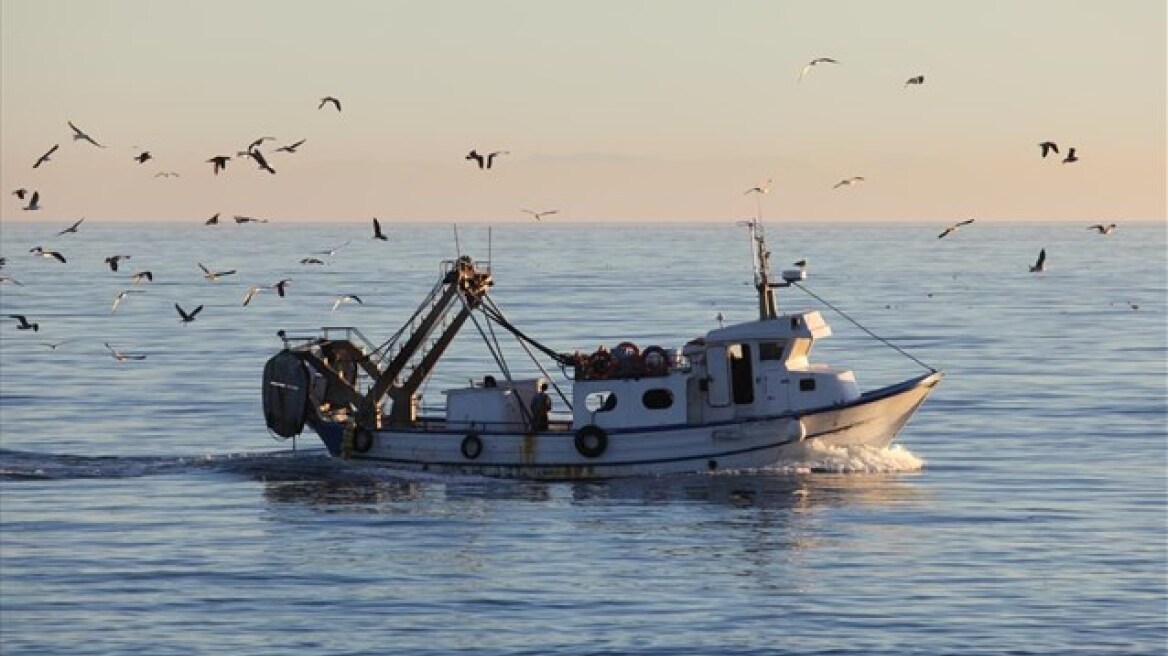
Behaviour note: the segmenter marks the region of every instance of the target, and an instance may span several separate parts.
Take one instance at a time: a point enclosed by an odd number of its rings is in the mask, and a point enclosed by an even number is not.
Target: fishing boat
[[[639,346],[628,340],[590,353],[557,351],[537,341],[508,321],[490,294],[494,282],[490,265],[463,255],[441,264],[437,281],[405,324],[378,346],[353,327],[324,327],[317,334],[296,336],[280,330],[283,348],[266,363],[263,375],[263,405],[267,427],[279,438],[295,437],[307,426],[318,435],[331,455],[351,461],[415,470],[529,479],[593,479],[691,472],[758,470],[796,457],[810,440],[833,447],[887,448],[943,377],[942,373],[926,365],[927,373],[878,389],[862,392],[852,371],[810,361],[814,343],[833,334],[818,310],[779,313],[776,289],[801,285],[808,275],[802,267],[771,275],[767,246],[760,221],[748,221],[759,319],[721,326],[678,346]],[[492,366],[463,387],[444,390],[445,407],[425,410],[419,393],[457,334],[470,320],[494,355]],[[538,377],[512,378],[494,329],[516,337],[535,362],[550,361],[561,375],[552,375],[541,363]],[[553,391],[568,411],[547,413]]]

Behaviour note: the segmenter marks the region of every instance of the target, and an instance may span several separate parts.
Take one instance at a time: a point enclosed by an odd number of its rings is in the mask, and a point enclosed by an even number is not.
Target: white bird
[[[0,284],[4,284],[11,283],[19,286],[23,286],[23,283],[16,279],[12,277],[8,276],[0,276]]]
[[[144,360],[147,356],[143,354],[130,354],[122,353],[113,347],[106,341],[104,344],[114,359],[120,362],[131,360]]]
[[[105,148],[105,146],[97,142],[81,130],[70,121],[66,121],[71,129],[72,129],[74,133],[72,137],[74,141],[79,140],[84,140],[100,148]]]
[[[1046,269],[1045,261],[1046,263],[1046,253],[1044,247],[1040,252],[1037,260],[1034,265],[1030,266],[1029,272],[1044,272]]]
[[[363,305],[363,301],[355,295],[347,294],[346,295],[338,296],[333,305],[331,311],[335,312],[340,305],[350,300]]]
[[[827,57],[821,57],[812,60],[806,65],[805,65],[800,74],[799,81],[801,81],[810,70],[815,66],[822,63],[840,64],[838,61]]]
[[[853,177],[842,180],[834,185],[833,190],[842,186],[850,186],[856,184],[865,180],[865,178],[861,176],[853,176]]]
[[[34,191],[31,196],[30,200],[26,206],[22,207],[22,210],[33,211],[39,210],[42,208],[39,204],[39,191]]]
[[[258,285],[251,285],[247,290],[243,298],[243,306],[247,306],[255,296],[257,294],[264,289]]]
[[[763,185],[750,188],[744,192],[744,195],[752,193],[763,194],[768,194],[769,192],[772,179],[768,178],[766,182]]]
[[[54,259],[61,263],[66,263],[66,260],[62,254],[56,251],[45,251],[41,246],[37,246],[29,250],[30,253],[47,258]]]
[[[958,230],[960,227],[971,224],[975,221],[973,218],[958,222],[946,228],[943,232],[938,235],[938,239],[943,238],[952,233]]]
[[[558,213],[558,210],[553,210],[535,211],[528,209],[522,209],[522,211],[531,215],[535,218],[536,221],[541,221],[543,217]]]
[[[220,276],[231,275],[236,273],[235,269],[216,272],[211,271],[205,266],[200,263],[197,263],[204,273],[204,277],[213,282],[217,282]]]
[[[132,289],[127,289],[119,293],[115,298],[111,307],[111,314],[115,312],[123,300],[127,298],[129,294],[136,293],[144,293],[144,290]]]
[[[1089,230],[1093,230],[1097,231],[1100,235],[1111,235],[1114,231],[1117,226],[1115,223],[1112,223],[1108,225],[1098,224],[1094,225],[1087,228]]]

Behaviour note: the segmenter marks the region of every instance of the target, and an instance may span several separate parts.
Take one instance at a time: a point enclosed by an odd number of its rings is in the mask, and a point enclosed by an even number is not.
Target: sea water
[[[624,341],[675,347],[719,325],[756,318],[748,236],[731,222],[700,225],[516,224],[453,226],[386,222],[389,242],[374,241],[366,224],[84,223],[77,234],[55,236],[69,222],[38,221],[0,225],[1,274],[18,280],[0,285],[0,647],[3,654],[598,654],[1161,654],[1168,640],[1166,577],[1166,255],[1163,223],[1130,223],[1103,237],[1076,223],[974,224],[939,241],[939,224],[767,224],[774,268],[809,259],[807,288],[865,328],[795,288],[780,292],[782,310],[819,309],[835,333],[819,343],[812,359],[854,370],[863,390],[897,382],[924,370],[868,335],[866,328],[947,376],[892,448],[882,452],[812,449],[805,460],[756,471],[557,484],[413,474],[328,460],[311,434],[280,443],[264,427],[260,397],[262,364],[281,347],[276,331],[310,335],[322,326],[355,326],[377,344],[392,335],[438,278],[440,261],[464,254],[490,262],[496,281],[492,296],[514,324],[552,349],[566,353]],[[469,324],[422,393],[426,407],[442,407],[442,390],[496,372],[476,330]],[[247,287],[291,278],[284,299],[267,289],[243,307]],[[520,349],[508,345],[508,364],[517,375],[539,375]],[[27,254],[36,245],[62,252],[66,264]],[[180,323],[174,304],[203,311],[189,325]],[[211,283],[197,266],[237,272]],[[40,330],[18,330],[10,314],[25,314]],[[131,273],[151,270],[155,281],[133,286]],[[105,345],[145,359],[116,362]],[[1048,271],[1027,270],[1045,247]],[[141,289],[110,312],[116,294]],[[129,254],[113,272],[104,257]],[[363,300],[331,308],[343,293]]]

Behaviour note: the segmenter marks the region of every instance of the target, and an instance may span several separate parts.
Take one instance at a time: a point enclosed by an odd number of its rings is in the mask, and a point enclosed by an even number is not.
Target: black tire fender
[[[483,448],[483,442],[477,432],[470,432],[464,438],[461,443],[460,448],[462,455],[469,460],[477,459],[482,454]]]
[[[604,430],[594,425],[588,425],[580,429],[576,432],[574,442],[576,450],[582,455],[588,458],[596,458],[603,454],[607,448],[608,439],[607,434]]]
[[[354,428],[352,440],[352,447],[354,452],[361,453],[366,453],[372,448],[373,442],[373,435],[370,430],[359,426]]]

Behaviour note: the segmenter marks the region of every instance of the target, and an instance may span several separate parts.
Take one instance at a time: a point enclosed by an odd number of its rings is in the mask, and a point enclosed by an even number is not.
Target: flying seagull
[[[207,163],[213,163],[213,172],[216,176],[220,170],[224,170],[228,161],[232,158],[229,156],[216,156],[207,160]]]
[[[320,99],[320,103],[318,106],[318,110],[323,108],[327,104],[331,103],[339,113],[341,110],[341,105],[340,101],[336,98],[331,96],[327,96]]]
[[[50,161],[50,156],[59,148],[59,144],[56,144],[45,153],[37,159],[31,168],[38,168],[42,164],[46,162]]]
[[[842,186],[850,186],[857,183],[861,182],[865,180],[865,178],[861,176],[853,176],[853,177],[842,180],[834,185],[833,190]]]
[[[1068,152],[1066,156],[1062,161],[1064,164],[1076,162],[1079,159],[1076,155],[1076,147],[1071,147]]]
[[[810,71],[816,65],[823,63],[839,64],[839,61],[826,57],[812,59],[807,65],[805,65],[800,74],[799,79],[800,82]]]
[[[956,231],[961,227],[967,225],[971,224],[976,220],[971,218],[963,221],[958,222],[946,228],[943,232],[938,235],[938,239],[943,238],[952,233]]]
[[[510,151],[495,151],[488,154],[486,160],[486,168],[489,169],[492,167],[493,159],[499,155],[510,154]]]
[[[156,177],[164,177],[168,178],[173,177],[181,177],[178,172],[170,171],[160,171],[153,176]]]
[[[299,147],[306,142],[306,139],[301,139],[301,140],[292,144],[281,147],[276,149],[277,152],[281,152],[296,153]]]
[[[219,219],[220,213],[217,213],[205,221],[204,225],[219,225]]]
[[[213,282],[217,282],[220,276],[231,275],[236,273],[235,269],[218,272],[213,272],[200,263],[197,263],[204,273],[204,277]]]
[[[243,298],[242,306],[247,306],[249,304],[256,294],[257,294],[263,289],[261,286],[252,284],[247,290]]]
[[[373,233],[372,238],[380,240],[387,241],[387,237],[383,232],[380,223],[376,217],[372,218],[373,226]]]
[[[485,165],[485,160],[483,156],[477,153],[477,149],[472,149],[465,158],[467,160],[471,160],[475,161],[480,169],[483,169]]]
[[[29,323],[29,322],[25,315],[13,314],[9,314],[8,317],[16,319],[19,322],[17,328],[20,330],[33,330],[34,332],[39,331],[39,323]]]
[[[363,301],[355,295],[347,294],[346,295],[338,296],[334,302],[332,309],[334,313],[340,305],[350,300],[363,305]]]
[[[66,121],[71,129],[72,129],[74,133],[72,137],[74,141],[79,140],[84,140],[100,148],[106,148],[97,142],[81,130],[70,121]]]
[[[303,265],[323,265],[326,263],[324,261],[314,257],[305,257],[298,262]]]
[[[276,283],[274,283],[271,287],[277,291],[278,296],[285,297],[286,293],[286,287],[291,283],[291,279],[282,279]]]
[[[57,236],[62,236],[69,233],[77,233],[78,229],[81,224],[85,219],[80,219],[69,227],[64,229],[57,233]]]
[[[110,268],[111,271],[118,271],[119,262],[123,259],[130,259],[131,255],[114,255],[105,258],[104,260]]]
[[[1059,152],[1058,147],[1056,143],[1049,141],[1045,141],[1037,145],[1039,145],[1041,149],[1041,154],[1043,158],[1047,157],[1049,153],[1053,151],[1057,155]]]
[[[119,293],[115,298],[111,307],[111,314],[114,313],[119,306],[121,302],[127,298],[130,293],[144,293],[144,290],[132,289],[127,289]]]
[[[760,186],[753,187],[744,191],[744,195],[753,193],[760,194],[768,194],[769,192],[772,179],[768,178],[766,182]]]
[[[558,210],[546,210],[537,212],[529,209],[523,209],[522,211],[531,215],[535,218],[536,221],[541,221],[543,217],[558,213]]]
[[[236,224],[253,223],[266,223],[269,222],[265,219],[259,219],[247,216],[236,215],[233,217]]]
[[[24,199],[28,192],[26,188],[20,188],[13,191],[12,194],[16,196],[20,200],[24,200]]]
[[[69,343],[73,340],[65,340],[60,342],[42,342],[41,344],[47,348],[51,350],[55,350],[67,343]]]
[[[39,191],[34,191],[27,205],[21,208],[24,210],[35,211],[41,209],[41,207],[39,204]]]
[[[12,283],[18,286],[23,286],[23,283],[16,279],[12,277],[8,276],[0,276],[0,284]]]
[[[153,276],[152,272],[148,270],[143,270],[145,271],[135,272],[131,277],[132,283],[136,285],[144,281],[149,282],[153,282]]]
[[[29,250],[30,253],[47,258],[54,259],[61,263],[66,263],[66,260],[62,254],[56,251],[45,251],[41,246],[37,246]]]
[[[911,77],[905,82],[904,87],[911,85],[923,85],[925,79],[923,75],[917,75],[919,76]]]
[[[274,141],[275,137],[265,136],[257,139],[250,143],[246,149],[248,152],[252,151],[256,149],[266,141]]]
[[[1093,230],[1097,231],[1100,235],[1111,235],[1114,231],[1117,226],[1115,223],[1112,223],[1107,225],[1099,224],[1094,225],[1087,228],[1089,230]]]
[[[195,320],[197,315],[202,311],[204,305],[200,305],[189,313],[185,311],[176,303],[173,305],[180,316],[181,321],[184,325]]]
[[[312,252],[312,254],[317,255],[322,255],[333,256],[342,249],[348,246],[351,242],[351,240],[347,240],[347,241],[340,245],[326,249]]]
[[[149,151],[144,151],[132,158],[141,164],[153,158]]]
[[[261,170],[265,170],[274,175],[277,172],[272,168],[271,168],[262,154],[257,148],[249,151],[251,156],[256,162]]]
[[[1030,266],[1029,271],[1032,272],[1044,272],[1046,269],[1046,253],[1044,247],[1040,252],[1037,260],[1034,265]]]
[[[144,354],[131,354],[121,353],[107,342],[103,343],[109,351],[112,357],[119,362],[131,360],[144,360],[147,356]]]

